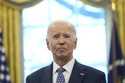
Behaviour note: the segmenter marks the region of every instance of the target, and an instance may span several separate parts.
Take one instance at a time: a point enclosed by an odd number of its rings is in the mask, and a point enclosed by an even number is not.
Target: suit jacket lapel
[[[42,83],[52,83],[52,76],[53,78],[52,74],[53,68],[52,64],[49,66],[48,66],[43,76],[44,76],[44,80],[42,80]]]
[[[75,62],[70,78],[69,83],[83,83],[84,77],[85,75],[84,71],[81,71],[79,63],[76,61]]]

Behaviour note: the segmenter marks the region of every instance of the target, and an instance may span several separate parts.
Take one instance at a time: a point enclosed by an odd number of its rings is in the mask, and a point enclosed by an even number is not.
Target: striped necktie
[[[57,75],[56,83],[65,83],[65,79],[63,73],[65,70],[64,68],[59,68],[58,70],[57,68],[58,77]]]

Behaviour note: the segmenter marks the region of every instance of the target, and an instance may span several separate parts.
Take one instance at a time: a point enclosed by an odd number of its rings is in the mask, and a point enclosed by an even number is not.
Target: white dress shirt
[[[67,64],[62,67],[66,70],[63,72],[63,74],[65,79],[65,83],[68,83],[70,78],[71,74],[75,61],[75,59],[73,57]],[[53,63],[53,83],[56,83],[56,81],[58,73],[56,71],[59,67],[60,69],[60,66],[54,62]]]

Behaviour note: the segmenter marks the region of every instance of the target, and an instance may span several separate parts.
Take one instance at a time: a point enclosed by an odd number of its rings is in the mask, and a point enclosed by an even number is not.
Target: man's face
[[[61,24],[56,24],[51,27],[48,31],[47,44],[48,48],[53,54],[54,59],[71,59],[73,56],[73,49],[77,48],[76,47],[76,38],[75,34],[74,34],[72,29],[71,26],[70,26],[67,24],[59,23]]]

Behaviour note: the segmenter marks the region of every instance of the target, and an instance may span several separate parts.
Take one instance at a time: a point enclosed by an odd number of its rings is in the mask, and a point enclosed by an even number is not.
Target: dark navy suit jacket
[[[72,73],[71,74],[69,81],[69,83],[106,83],[105,74],[102,72],[96,69],[86,66],[81,64],[76,61],[75,62]],[[26,82],[27,83],[51,83],[53,82],[52,78],[53,78],[52,76],[53,66],[52,64],[39,70],[33,73],[27,77]]]

